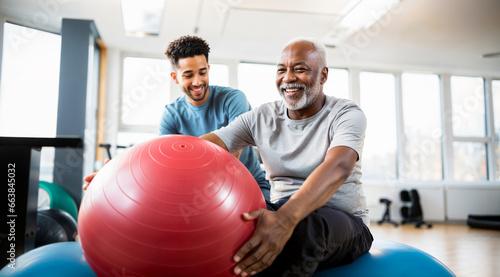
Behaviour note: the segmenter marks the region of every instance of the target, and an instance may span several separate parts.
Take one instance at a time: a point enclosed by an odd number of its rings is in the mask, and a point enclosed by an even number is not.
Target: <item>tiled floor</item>
[[[403,243],[415,247],[428,253],[442,262],[447,266],[455,273],[457,277],[500,277],[500,230],[495,230],[471,228],[465,224],[439,224],[433,223],[432,228],[421,227],[417,228],[411,224],[407,224],[396,227],[386,223],[379,225],[375,222],[372,222],[370,228],[374,237]]]

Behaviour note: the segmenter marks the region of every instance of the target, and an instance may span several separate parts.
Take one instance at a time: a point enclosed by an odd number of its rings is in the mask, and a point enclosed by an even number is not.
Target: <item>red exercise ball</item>
[[[245,221],[241,214],[267,207],[258,185],[251,174],[242,163],[229,153],[211,142],[195,137],[180,135],[166,135],[135,145],[105,165],[94,178],[85,195],[80,209],[78,223],[80,241],[86,260],[94,272],[100,276],[231,276],[235,265],[232,258],[235,253],[249,238],[255,228],[255,221]]]

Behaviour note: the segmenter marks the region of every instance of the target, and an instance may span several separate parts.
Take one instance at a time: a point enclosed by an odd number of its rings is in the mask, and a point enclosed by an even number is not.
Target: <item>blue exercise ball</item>
[[[435,277],[455,277],[455,274],[441,262],[429,254],[416,248],[397,242],[379,239],[375,239],[369,252],[365,254],[350,264],[333,268],[321,270],[315,273],[313,277],[374,277],[420,277],[424,276]]]
[[[15,263],[8,263],[0,272],[0,276],[5,277],[29,277],[38,276],[65,277],[69,276],[74,277],[94,277],[96,276],[89,266],[82,252],[79,242],[60,242],[43,246],[27,252],[15,259]]]

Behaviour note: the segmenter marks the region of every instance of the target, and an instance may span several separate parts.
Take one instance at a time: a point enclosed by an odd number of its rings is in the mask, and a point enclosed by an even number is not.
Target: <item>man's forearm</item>
[[[308,215],[308,214],[326,204],[328,201],[348,177],[357,159],[357,153],[353,150],[347,147],[339,147],[329,151],[326,156],[325,161],[313,171],[303,184],[299,190],[291,197],[289,201],[278,210],[284,213],[292,222],[297,223]]]
[[[200,136],[200,138],[207,140],[214,143],[218,145],[227,151],[229,151],[227,147],[223,141],[216,135],[213,133],[210,133]],[[232,154],[238,159],[239,159],[243,150],[243,149],[240,150]]]
[[[233,156],[234,156],[238,159],[240,159],[241,155],[243,150],[240,150],[238,151],[234,153],[233,152]]]
[[[221,147],[227,151],[228,151],[228,149],[224,142],[216,135],[213,133],[208,133],[199,137],[203,139],[204,139],[216,144]]]

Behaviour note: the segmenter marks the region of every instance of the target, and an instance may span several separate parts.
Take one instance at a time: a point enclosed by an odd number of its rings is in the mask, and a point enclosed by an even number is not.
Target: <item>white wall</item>
[[[448,220],[454,221],[455,220],[466,220],[469,214],[478,215],[500,215],[500,190],[498,182],[496,185],[451,185],[446,188],[447,201],[446,205]]]
[[[465,222],[469,214],[480,215],[500,215],[500,184],[496,183],[486,184],[461,184],[451,185],[440,183],[421,184],[403,183],[394,184],[368,183],[365,182],[363,186],[367,198],[367,202],[370,213],[371,221],[374,222],[381,220],[385,210],[385,204],[380,203],[380,198],[389,198],[392,202],[390,211],[391,219],[397,222],[401,221],[400,209],[404,206],[400,198],[400,191],[403,189],[415,188],[419,192],[421,205],[423,210],[424,220],[431,222],[441,222],[445,221],[456,222]]]
[[[364,189],[370,214],[371,221],[380,221],[385,211],[385,204],[379,202],[381,198],[389,198],[392,202],[390,212],[391,218],[393,221],[400,222],[402,218],[400,212],[401,208],[404,206],[402,201],[400,199],[400,194],[401,190],[414,188],[418,191],[425,221],[445,221],[446,216],[445,205],[445,190],[442,185],[437,184],[433,185],[401,184],[376,184],[378,183],[368,184],[364,183]]]

